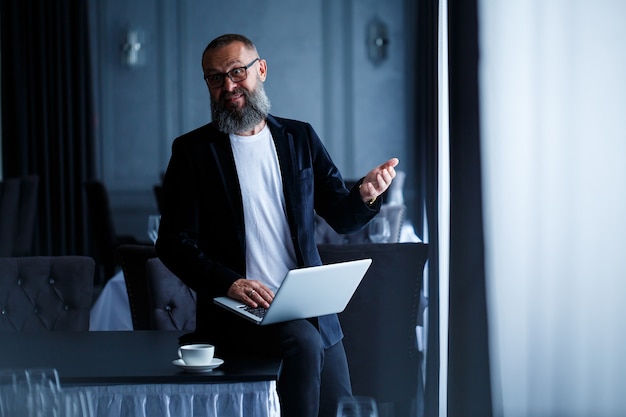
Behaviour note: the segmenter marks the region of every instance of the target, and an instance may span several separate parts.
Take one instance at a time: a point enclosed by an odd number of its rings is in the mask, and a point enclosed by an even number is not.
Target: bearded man
[[[212,122],[177,138],[173,143],[171,158],[164,178],[160,229],[156,248],[159,257],[168,268],[197,293],[196,331],[182,338],[180,343],[207,342],[215,345],[218,350],[255,355],[271,355],[282,359],[282,368],[277,387],[283,417],[335,416],[340,398],[351,395],[351,386],[339,320],[336,314],[263,326],[257,326],[215,305],[212,301],[215,297],[227,295],[252,307],[268,307],[288,270],[300,267],[322,265],[314,237],[315,213],[320,214],[338,233],[349,233],[360,229],[379,212],[381,202],[378,198],[391,184],[398,161],[395,157],[374,168],[349,191],[318,136],[310,124],[269,115],[270,103],[262,86],[267,77],[267,62],[260,57],[254,44],[243,35],[225,34],[211,41],[202,55],[202,68],[211,99]]]

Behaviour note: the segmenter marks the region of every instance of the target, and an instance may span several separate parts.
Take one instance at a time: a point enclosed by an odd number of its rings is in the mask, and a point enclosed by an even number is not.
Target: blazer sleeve
[[[344,234],[354,232],[360,229],[370,221],[380,210],[381,203],[379,199],[372,205],[363,202],[360,195],[359,188],[363,178],[359,179],[352,189],[348,190],[340,173],[318,136],[313,132],[311,139],[311,145],[315,175],[314,198],[314,205],[316,213],[322,217],[336,232]]]

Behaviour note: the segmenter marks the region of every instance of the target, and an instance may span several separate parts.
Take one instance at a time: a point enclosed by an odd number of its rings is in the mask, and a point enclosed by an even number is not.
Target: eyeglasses
[[[238,67],[231,70],[226,73],[219,73],[206,75],[204,79],[207,84],[209,88],[218,88],[223,86],[225,81],[226,75],[233,82],[241,82],[247,79],[247,70],[256,62],[260,60],[257,56],[252,62],[247,65],[242,67]]]

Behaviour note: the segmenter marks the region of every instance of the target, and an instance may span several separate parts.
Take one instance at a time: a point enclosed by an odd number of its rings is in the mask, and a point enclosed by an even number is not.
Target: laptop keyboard
[[[267,309],[262,307],[252,308],[254,307],[246,306],[241,307],[246,311],[262,319],[267,311]]]

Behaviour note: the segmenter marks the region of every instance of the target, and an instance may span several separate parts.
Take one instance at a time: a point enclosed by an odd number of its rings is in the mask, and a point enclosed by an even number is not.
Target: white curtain
[[[620,0],[479,0],[480,101],[486,259],[495,416],[580,416],[609,417],[626,415],[626,208],[626,1]]]

